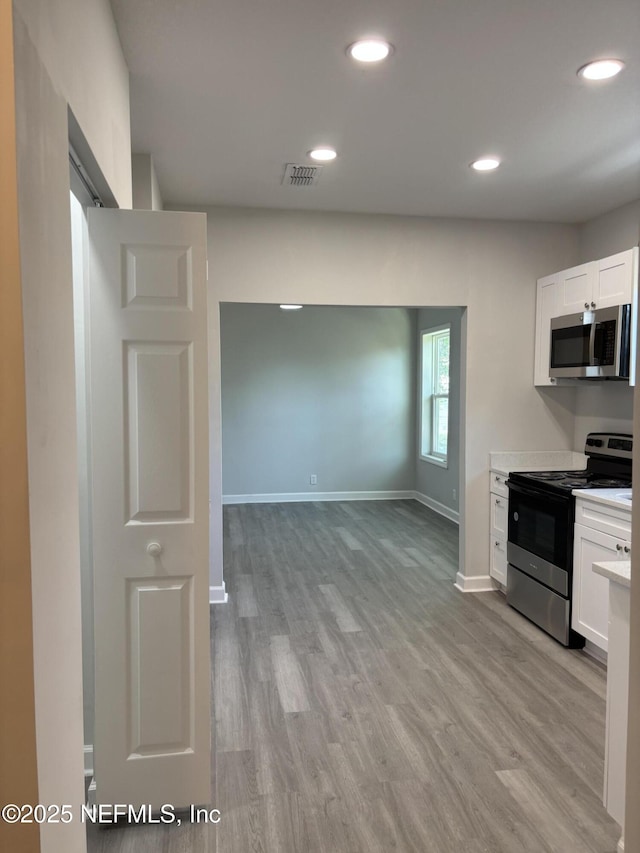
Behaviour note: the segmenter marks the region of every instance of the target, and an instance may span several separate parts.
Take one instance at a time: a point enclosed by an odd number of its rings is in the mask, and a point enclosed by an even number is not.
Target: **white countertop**
[[[608,579],[625,587],[630,587],[631,562],[627,561],[594,562],[592,566],[594,572]]]
[[[573,490],[572,494],[582,500],[626,510],[630,513],[632,508],[631,489],[617,488],[602,488],[598,489],[579,489]]]
[[[512,451],[508,452],[490,452],[490,470],[506,476],[513,471],[575,470],[582,470],[586,468],[587,458],[584,454],[571,451]]]

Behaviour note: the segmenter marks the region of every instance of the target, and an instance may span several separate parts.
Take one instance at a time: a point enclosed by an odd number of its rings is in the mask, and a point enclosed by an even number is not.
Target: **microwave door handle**
[[[591,324],[589,344],[589,365],[595,366],[595,344],[596,326],[596,322],[595,317]]]

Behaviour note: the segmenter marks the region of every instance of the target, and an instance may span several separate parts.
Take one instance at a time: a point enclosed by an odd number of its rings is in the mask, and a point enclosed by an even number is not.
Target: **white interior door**
[[[94,755],[98,802],[183,806],[210,802],[210,696],[208,570],[208,407],[206,279],[206,218],[204,214],[96,209],[89,211],[90,275],[90,419],[92,435],[96,709]]]

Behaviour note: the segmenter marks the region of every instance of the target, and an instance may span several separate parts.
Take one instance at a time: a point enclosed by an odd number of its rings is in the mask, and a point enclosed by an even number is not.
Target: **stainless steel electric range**
[[[571,492],[577,489],[604,488],[627,488],[631,487],[633,438],[630,434],[590,433],[586,440],[587,468],[580,471],[540,471],[511,473],[507,482],[509,493],[507,592],[507,602],[565,646],[582,647],[585,639],[571,630],[571,609],[575,499]]]

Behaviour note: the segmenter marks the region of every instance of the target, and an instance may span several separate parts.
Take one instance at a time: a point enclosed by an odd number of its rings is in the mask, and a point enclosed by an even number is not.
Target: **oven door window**
[[[564,498],[528,492],[510,484],[508,536],[509,541],[550,563],[561,568],[566,568],[568,564],[568,542],[569,524],[572,523],[570,508],[570,501]]]
[[[550,364],[551,368],[565,368],[590,366],[590,340],[592,324],[588,324],[555,329],[551,330],[551,359]]]

